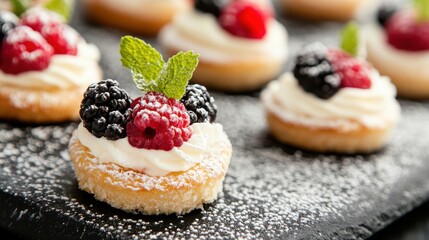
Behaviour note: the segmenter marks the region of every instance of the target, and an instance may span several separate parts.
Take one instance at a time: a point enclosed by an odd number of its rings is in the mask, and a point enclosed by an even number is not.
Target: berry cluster
[[[119,87],[118,82],[113,80],[105,80],[98,83],[91,84],[84,94],[80,109],[80,114],[84,127],[90,131],[95,136],[99,138],[101,137],[105,137],[110,140],[115,140],[126,137],[126,126],[130,119],[131,115],[131,100],[127,92]]]
[[[84,127],[95,136],[99,138],[104,137],[110,140],[115,140],[127,137],[130,144],[136,148],[155,149],[168,151],[175,147],[179,147],[192,136],[192,132],[189,124],[205,122],[213,122],[216,117],[217,109],[214,100],[203,86],[199,85],[188,85],[184,97],[179,101],[171,98],[167,98],[163,93],[153,92],[146,93],[143,97],[139,97],[132,101],[126,91],[120,88],[118,83],[113,80],[105,80],[91,85],[84,94],[84,98],[81,104],[80,114]]]
[[[195,0],[195,6],[196,10],[207,13],[213,14],[218,20],[221,27],[232,35],[245,38],[256,39],[262,39],[266,34],[267,20],[272,14],[265,12],[253,3],[248,1],[236,1],[214,0]]]
[[[371,82],[369,75],[370,67],[365,63],[339,50],[333,49],[329,49],[320,43],[314,43],[304,48],[297,57],[293,73],[299,84],[305,91],[313,94],[322,99],[328,99],[335,95],[341,88],[356,88],[367,89],[371,87]]]
[[[399,11],[395,5],[389,4],[384,4],[379,9],[377,15],[377,21],[386,31],[388,43],[398,49],[412,52],[429,50],[429,21],[423,21],[419,19],[418,14],[414,11]]]
[[[62,17],[55,13],[38,7],[27,10],[20,19],[11,12],[4,11],[0,11],[0,38],[2,44],[0,50],[0,68],[3,72],[11,74],[17,74],[29,71],[38,71],[48,68],[52,55],[57,54],[77,55],[77,47],[80,37],[76,31],[64,23]]]

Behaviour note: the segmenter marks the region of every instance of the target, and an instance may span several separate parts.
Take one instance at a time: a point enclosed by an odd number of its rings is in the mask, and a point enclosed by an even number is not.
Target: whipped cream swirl
[[[95,45],[89,44],[82,39],[78,46],[78,52],[76,56],[70,55],[53,55],[49,67],[41,71],[32,71],[21,73],[16,75],[3,73],[0,69],[0,86],[8,86],[31,89],[41,89],[45,90],[56,89],[69,89],[78,86],[86,86],[101,79],[98,63],[100,57],[100,53],[98,49]]]
[[[150,176],[163,176],[171,172],[178,172],[187,170],[203,160],[207,151],[213,146],[215,141],[224,136],[222,125],[216,123],[212,124],[208,123],[195,123],[191,125],[193,134],[189,140],[179,147],[175,147],[170,151],[142,149],[136,148],[130,145],[127,138],[112,141],[105,138],[97,138],[90,133],[81,123],[78,127],[77,134],[79,141],[90,150],[91,154],[95,156],[97,160],[102,163],[113,163],[126,168],[145,173]]]
[[[325,100],[318,98],[312,94],[305,92],[299,85],[297,81],[291,73],[287,73],[281,76],[279,80],[271,82],[263,92],[261,97],[267,110],[275,114],[282,119],[311,127],[324,127],[333,128],[340,127],[344,130],[351,130],[358,127],[358,123],[371,128],[383,128],[391,124],[396,123],[399,118],[400,112],[400,108],[395,98],[396,90],[387,77],[380,76],[376,70],[373,70],[371,74],[372,85],[370,89],[346,88],[340,89],[332,98]]]
[[[267,24],[267,35],[262,39],[248,39],[234,36],[223,30],[213,15],[194,11],[188,11],[181,14],[177,15],[173,22],[162,30],[160,34],[160,40],[164,45],[174,49],[187,50],[192,50],[197,53],[201,54],[200,59],[218,62],[224,62],[241,60],[244,61],[255,61],[255,58],[269,58],[275,60],[284,60],[287,56],[287,33],[284,27],[274,19],[269,20]]]
[[[108,7],[117,11],[120,11],[134,15],[143,16],[147,18],[153,18],[157,19],[161,17],[163,13],[169,12],[177,10],[182,10],[191,7],[189,0],[103,0],[102,4]]]

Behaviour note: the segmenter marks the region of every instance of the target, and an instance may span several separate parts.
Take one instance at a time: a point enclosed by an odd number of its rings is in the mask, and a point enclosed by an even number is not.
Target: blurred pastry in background
[[[361,15],[369,15],[369,12],[373,11],[378,4],[379,0],[279,0],[285,13],[289,16],[303,19],[307,20],[318,21],[347,21],[355,18]]]
[[[398,95],[402,97],[417,99],[429,99],[429,5],[427,0],[416,0],[414,7],[400,10],[396,7],[391,5],[385,5],[378,10],[377,20],[367,27],[366,32],[367,59],[383,74],[389,76],[398,89]]]
[[[87,85],[101,80],[101,70],[98,64],[100,54],[97,47],[86,42],[73,28],[66,24],[63,17],[46,9],[39,7],[34,7],[24,12],[21,19],[9,11],[0,11],[1,46],[0,51],[0,119],[15,120],[34,123],[50,123],[75,120],[79,119],[78,113],[81,99]]]
[[[184,12],[176,17],[174,21],[161,30],[159,37],[160,44],[170,56],[180,51],[193,50],[200,55],[200,62],[192,80],[195,82],[217,90],[238,92],[243,91],[250,91],[258,89],[278,75],[287,59],[288,49],[288,38],[286,29],[274,18],[270,1],[252,0],[233,1],[217,0],[212,1],[204,0],[195,0],[194,10]]]
[[[176,14],[191,7],[191,0],[84,0],[86,8],[86,14],[89,20],[98,23],[111,27],[118,28],[127,31],[143,34],[149,36],[155,36],[162,27],[171,21]]]
[[[268,125],[273,136],[281,142],[308,150],[321,152],[356,153],[366,153],[375,151],[386,145],[400,118],[400,107],[395,98],[396,90],[388,77],[382,76],[362,58],[357,57],[357,42],[354,28],[352,24],[345,31],[342,49],[327,48],[321,42],[309,45],[299,52],[295,62],[295,66],[292,73],[286,73],[277,80],[270,83],[262,93],[261,97],[266,113]]]

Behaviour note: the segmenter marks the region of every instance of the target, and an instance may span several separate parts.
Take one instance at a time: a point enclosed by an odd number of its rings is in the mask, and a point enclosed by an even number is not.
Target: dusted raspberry
[[[90,85],[84,95],[80,108],[80,114],[84,127],[95,136],[99,138],[104,137],[110,140],[115,140],[126,137],[126,126],[131,116],[131,100],[127,92],[119,87],[119,83],[117,81],[108,79]]]
[[[214,98],[210,96],[207,90],[204,86],[197,84],[191,84],[186,87],[186,92],[180,101],[183,103],[187,110],[191,120],[191,124],[195,123],[210,122],[210,123],[215,121],[217,112],[217,107]]]
[[[339,76],[333,69],[332,63],[328,60],[326,55],[328,50],[322,43],[315,43],[307,46],[302,50],[299,53],[296,59],[295,66],[293,70],[293,73],[299,84],[306,92],[313,94],[319,98],[324,99],[328,99],[335,95],[335,94],[340,88],[341,81]]]
[[[53,54],[53,49],[39,33],[26,26],[19,26],[9,31],[2,44],[0,56],[0,67],[4,73],[17,74],[29,71],[40,71],[45,69],[49,66],[51,58]]]
[[[266,30],[267,15],[257,6],[252,3],[245,1],[233,1],[222,10],[219,20],[221,27],[230,33],[235,36],[246,38],[255,39],[262,39],[266,35],[267,29]]]
[[[18,25],[19,20],[17,16],[11,12],[7,11],[0,11],[0,42],[2,42],[8,31],[14,28]]]
[[[26,11],[22,16],[21,20],[21,24],[24,25],[28,26],[34,30],[40,33],[41,33],[44,27],[50,25],[58,25],[63,24],[63,19],[61,16],[54,12],[45,9],[40,7],[35,7]]]
[[[168,98],[163,94],[155,92],[150,92],[141,97],[135,99],[132,104],[132,119],[127,125],[127,131],[129,143],[133,146],[139,148],[162,150],[168,151],[175,147],[179,147],[192,136],[192,132],[189,126],[190,120],[185,107],[182,103],[174,99]]]
[[[369,89],[372,84],[370,77],[370,73],[371,69],[367,63],[362,60],[357,59],[340,50],[330,49],[328,53],[328,58],[332,63],[334,71],[340,76],[341,80],[341,88],[352,88]]]
[[[41,33],[48,43],[52,46],[54,50],[54,54],[58,54],[77,55],[78,47],[78,43],[80,39],[80,36],[74,29],[67,25],[63,24],[56,25],[48,25],[43,28],[42,29]]]
[[[389,19],[386,24],[386,29],[388,41],[391,45],[401,50],[412,51],[422,51],[429,50],[429,22],[421,21],[418,20],[416,14],[413,12],[398,12]]]

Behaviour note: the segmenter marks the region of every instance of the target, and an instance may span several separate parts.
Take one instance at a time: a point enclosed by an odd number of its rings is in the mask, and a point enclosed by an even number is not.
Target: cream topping
[[[287,33],[284,27],[274,19],[269,20],[267,24],[267,35],[262,39],[249,39],[233,36],[221,28],[214,16],[196,11],[188,11],[181,14],[177,15],[173,22],[162,30],[160,34],[160,41],[166,46],[182,50],[192,50],[202,55],[199,58],[214,61],[221,61],[219,62],[242,60],[254,61],[253,57],[261,58],[282,59],[286,59],[287,55]]]
[[[100,53],[98,49],[95,45],[89,44],[82,40],[78,46],[78,53],[76,56],[68,55],[54,55],[51,60],[50,65],[45,69],[41,71],[31,71],[22,73],[17,75],[9,74],[0,71],[0,86],[9,86],[33,89],[68,89],[77,86],[86,86],[94,82],[100,80],[98,62],[100,58]]]
[[[218,124],[202,123],[195,123],[191,125],[193,134],[189,140],[179,147],[175,147],[170,151],[142,149],[136,148],[130,145],[127,138],[112,141],[105,138],[97,138],[90,133],[81,123],[77,129],[78,138],[82,145],[86,146],[99,162],[104,163],[113,163],[126,168],[145,173],[150,176],[163,176],[171,172],[175,172],[186,171],[204,159],[206,153],[216,140],[220,138],[224,135],[222,125]]]
[[[370,128],[382,128],[387,125],[395,123],[399,119],[400,109],[399,105],[395,99],[396,89],[391,83],[389,78],[380,76],[378,72],[374,70],[371,75],[372,85],[370,89],[345,88],[340,89],[334,96],[326,100],[321,99],[312,94],[305,92],[299,85],[297,81],[291,73],[287,73],[281,76],[279,80],[271,82],[261,96],[266,108],[284,120],[300,124],[316,127],[334,127],[341,126],[344,130],[357,128],[353,121],[364,125]]]
[[[429,51],[414,52],[401,50],[394,47],[390,45],[387,41],[387,37],[383,29],[375,23],[374,23],[366,27],[365,31],[366,35],[368,50],[371,51],[376,51],[377,57],[378,59],[382,59],[389,63],[389,67],[396,69],[401,69],[404,75],[411,76],[418,74],[420,79],[429,79]]]

